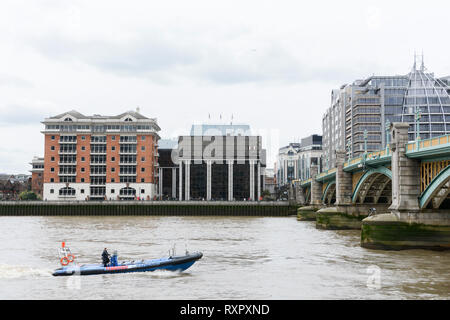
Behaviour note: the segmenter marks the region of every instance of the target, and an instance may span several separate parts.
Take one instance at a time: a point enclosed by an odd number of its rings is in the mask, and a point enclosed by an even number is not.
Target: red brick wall
[[[77,165],[77,171],[76,182],[81,184],[83,178],[85,183],[90,183],[90,146],[91,136],[88,134],[78,134],[77,137],[77,153],[76,157]],[[82,147],[86,147],[83,152]],[[85,168],[83,173],[81,168]],[[84,156],[84,162],[81,160]],[[82,139],[83,135],[85,138],[85,140]]]
[[[107,169],[106,178],[106,183],[112,183],[111,179],[114,179],[114,183],[120,182],[119,173],[120,169],[119,168],[120,154],[119,156],[120,147],[119,143],[120,137],[119,135],[111,135],[107,135],[107,157],[106,164],[107,162],[106,171]],[[115,157],[115,162],[111,161],[111,157]],[[116,147],[114,151],[112,151],[112,147]],[[112,168],[115,168],[115,172],[112,172]],[[115,140],[111,140],[113,136],[115,137]]]
[[[32,172],[32,175],[31,188],[33,192],[41,196],[42,198],[43,192],[43,178],[44,172]]]
[[[153,173],[154,167],[154,151],[153,153],[154,145],[154,137],[151,135],[138,135],[137,138],[137,176],[136,181],[140,184],[143,177],[145,183],[154,183],[154,177]],[[142,163],[142,157],[145,157],[145,161]],[[145,168],[145,171],[143,173],[141,168]],[[143,136],[145,136],[145,140],[141,140]],[[143,145],[145,148],[144,152],[142,149]]]
[[[55,134],[47,133],[45,136],[44,164],[44,183],[50,183],[53,177],[55,183],[60,181],[59,180],[58,176],[59,168],[58,164],[59,160],[59,153],[58,155],[59,147],[59,138],[60,138],[59,134]],[[54,161],[50,161],[52,157],[54,157]],[[54,172],[51,172],[51,168],[54,168]],[[50,137],[54,136],[53,141]],[[54,148],[54,150],[51,150],[52,145]]]

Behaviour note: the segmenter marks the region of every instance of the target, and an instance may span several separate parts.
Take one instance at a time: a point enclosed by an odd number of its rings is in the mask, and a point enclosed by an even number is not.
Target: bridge
[[[409,125],[405,123],[395,123],[390,126],[392,141],[384,150],[364,154],[358,158],[346,159],[346,151],[336,151],[336,167],[324,172],[318,173],[318,166],[311,167],[311,179],[293,182],[293,196],[298,204],[305,206],[299,209],[299,220],[316,220],[316,227],[324,229],[355,229],[362,228],[361,244],[366,247],[375,248],[398,248],[417,247],[450,248],[450,194],[450,135],[441,136],[423,140],[408,142],[408,133]],[[375,208],[378,215],[368,216],[369,208]]]

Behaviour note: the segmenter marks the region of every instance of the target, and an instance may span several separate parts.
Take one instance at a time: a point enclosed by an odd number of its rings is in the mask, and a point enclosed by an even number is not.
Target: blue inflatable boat
[[[203,254],[201,252],[187,253],[182,256],[170,256],[167,258],[153,259],[149,260],[131,261],[117,262],[117,255],[113,255],[110,262],[106,267],[102,264],[88,264],[78,265],[74,263],[74,257],[68,248],[65,248],[63,243],[63,250],[64,255],[61,259],[61,263],[63,267],[57,269],[53,272],[53,276],[89,275],[104,274],[109,274],[153,271],[158,270],[179,271],[183,271],[189,268],[198,260],[202,258]]]
[[[111,264],[105,267],[101,264],[68,265],[57,269],[53,272],[53,276],[87,275],[104,274],[129,273],[130,272],[143,272],[159,270],[180,271],[184,271],[190,267],[203,256],[201,252],[195,252],[197,253],[192,253],[182,256],[171,256],[166,258],[136,261],[127,261],[113,265]]]

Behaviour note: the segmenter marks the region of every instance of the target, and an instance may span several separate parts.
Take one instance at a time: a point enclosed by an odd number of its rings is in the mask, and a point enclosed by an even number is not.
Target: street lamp
[[[390,135],[389,136],[390,125],[390,121],[388,120],[386,120],[385,127],[385,132],[386,148],[386,153],[390,152],[389,151]]]
[[[416,149],[420,148],[419,147],[420,133],[420,126],[421,112],[420,107],[416,106],[415,114],[415,118],[416,134]]]

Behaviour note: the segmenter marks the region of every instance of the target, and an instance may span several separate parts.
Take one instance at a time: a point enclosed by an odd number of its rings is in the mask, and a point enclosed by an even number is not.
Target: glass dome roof
[[[409,80],[404,99],[402,117],[402,122],[409,122],[410,126],[409,135],[410,140],[416,140],[416,127],[415,122],[410,120],[418,116],[420,125],[419,134],[420,138],[424,139],[446,134],[450,131],[450,97],[447,91],[449,88],[443,81],[434,77],[434,74],[429,72],[425,67],[422,59],[421,67],[418,69],[415,62],[412,70],[409,74]]]

